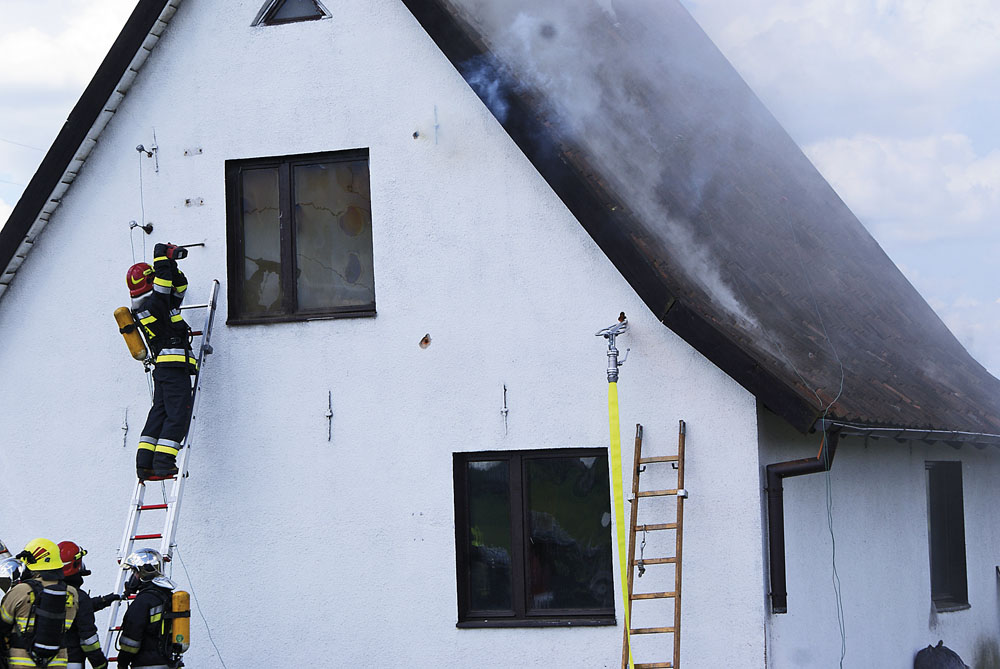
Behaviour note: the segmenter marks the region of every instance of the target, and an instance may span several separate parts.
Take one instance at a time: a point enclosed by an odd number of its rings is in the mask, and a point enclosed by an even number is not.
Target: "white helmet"
[[[156,550],[149,548],[142,548],[135,551],[128,556],[123,563],[123,567],[131,569],[143,581],[150,581],[157,577],[162,575],[164,563],[162,555]]]
[[[149,548],[141,548],[130,554],[123,563],[123,568],[128,568],[143,582],[151,582],[155,585],[174,590],[177,586],[168,578],[163,575],[164,560],[159,551]]]
[[[14,558],[8,557],[0,560],[0,588],[3,592],[7,592],[13,584],[21,578],[25,570],[22,562]]]
[[[0,560],[12,557],[10,552],[6,547],[2,540],[0,540]]]

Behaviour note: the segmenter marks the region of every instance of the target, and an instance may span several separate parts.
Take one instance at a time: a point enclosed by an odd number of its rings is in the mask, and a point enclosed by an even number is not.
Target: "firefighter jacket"
[[[186,278],[177,266],[176,261],[161,255],[154,259],[154,272],[153,291],[143,298],[133,301],[133,312],[137,321],[141,326],[156,366],[185,368],[193,374],[198,363],[191,353],[189,342],[189,327],[183,319],[180,309],[188,284]]]
[[[143,582],[123,617],[121,635],[119,639],[119,658],[131,656],[130,662],[132,667],[149,667],[164,668],[173,666],[169,649],[169,640],[170,620],[167,614],[171,613],[171,589],[155,585],[151,582]]]
[[[9,644],[8,659],[11,669],[37,667],[28,650],[34,641],[39,609],[36,600],[35,587],[39,588],[39,592],[54,591],[65,596],[65,617],[60,631],[64,634],[73,624],[78,612],[78,591],[72,586],[66,584],[64,592],[51,586],[61,586],[61,581],[53,578],[34,578],[35,586],[24,580],[11,588],[0,603],[0,635],[9,635]],[[52,669],[66,668],[67,663],[67,651],[61,643],[58,652],[48,665]]]
[[[92,600],[88,593],[82,590],[83,580],[79,575],[66,577],[67,583],[76,587],[79,595],[78,612],[73,624],[66,633],[65,642],[69,663],[83,666],[84,660],[88,660],[93,669],[103,669],[107,667],[107,659],[102,651],[94,614],[96,609]]]

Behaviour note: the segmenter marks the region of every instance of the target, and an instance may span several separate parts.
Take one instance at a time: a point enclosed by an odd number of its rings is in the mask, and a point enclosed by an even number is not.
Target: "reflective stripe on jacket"
[[[8,660],[10,667],[22,667],[33,668],[37,666],[26,648],[14,647],[28,645],[22,642],[33,635],[35,623],[33,607],[35,597],[33,588],[28,582],[22,582],[11,588],[0,603],[0,620],[3,624],[0,629],[10,629],[11,639]],[[67,585],[64,630],[68,630],[73,624],[78,612],[78,590],[72,586]],[[48,666],[53,669],[66,668],[68,661],[66,648],[61,648]],[[55,585],[59,581],[46,579],[32,579],[45,587]]]

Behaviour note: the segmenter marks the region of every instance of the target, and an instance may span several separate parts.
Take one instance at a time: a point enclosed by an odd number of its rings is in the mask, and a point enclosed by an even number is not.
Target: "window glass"
[[[278,176],[278,168],[244,169],[242,176],[243,257],[244,262],[243,309],[246,313],[255,314],[280,311],[281,305],[280,218]]]
[[[968,605],[967,569],[966,563],[963,497],[961,463],[952,461],[926,462],[928,485],[928,538],[930,558],[931,588],[932,599],[939,610],[955,607]]]
[[[456,538],[458,625],[462,627],[512,627],[563,624],[605,625],[615,623],[608,460],[606,449],[588,448],[499,451],[453,454],[456,503]]]
[[[229,323],[254,323],[310,320],[320,317],[366,317],[375,315],[375,288],[370,179],[367,148],[332,152],[226,161],[227,214],[227,238],[229,246]]]
[[[293,171],[298,305],[300,310],[321,310],[333,307],[374,307],[374,280],[368,161],[318,163],[295,166]]]
[[[321,18],[325,16],[324,12],[311,0],[285,0],[271,15],[267,22],[280,22],[291,21],[314,18]]]
[[[512,563],[510,520],[510,478],[508,461],[474,461],[467,464],[469,543],[469,564],[470,608],[477,611],[510,610],[513,605],[511,569]]]
[[[526,545],[528,564],[528,609],[579,609],[613,607],[610,519],[608,512],[609,480],[606,458],[553,457],[526,459],[528,503],[529,540]]]

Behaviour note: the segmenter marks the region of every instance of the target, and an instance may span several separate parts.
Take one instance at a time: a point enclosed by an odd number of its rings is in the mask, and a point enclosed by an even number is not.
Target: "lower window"
[[[458,595],[458,623],[460,627],[602,624],[614,624],[614,603],[608,462],[606,449],[564,449],[554,450],[454,453]]]

